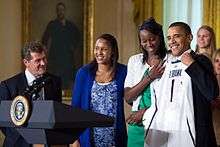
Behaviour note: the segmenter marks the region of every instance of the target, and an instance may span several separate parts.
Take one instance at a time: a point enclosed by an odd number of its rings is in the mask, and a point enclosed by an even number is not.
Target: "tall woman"
[[[161,25],[156,22],[153,18],[149,18],[148,20],[143,22],[139,29],[138,34],[140,47],[143,52],[130,57],[128,63],[128,71],[125,82],[125,95],[124,97],[128,104],[132,104],[132,111],[131,115],[127,118],[128,126],[128,147],[144,147],[144,128],[142,122],[142,117],[144,113],[151,104],[151,99],[150,88],[149,84],[155,79],[161,76],[164,70],[163,66],[160,64],[166,54],[166,50],[163,33]]]
[[[94,52],[94,60],[90,64],[86,65],[79,69],[77,73],[73,90],[72,103],[73,106],[87,110],[91,110],[95,112],[103,114],[114,117],[115,121],[113,127],[100,128],[96,128],[86,129],[82,134],[79,139],[80,143],[80,147],[126,147],[127,140],[126,127],[124,115],[123,93],[124,89],[124,81],[126,76],[127,70],[126,66],[118,63],[118,57],[119,57],[117,41],[116,41],[115,37],[109,34],[104,34],[97,38],[95,45]]]

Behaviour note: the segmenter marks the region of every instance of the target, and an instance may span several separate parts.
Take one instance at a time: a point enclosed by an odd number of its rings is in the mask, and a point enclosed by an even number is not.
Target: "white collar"
[[[179,56],[173,56],[171,52],[171,60],[173,61],[177,60],[181,60],[182,55],[186,52],[190,52],[189,53],[193,50],[191,49],[189,49],[184,52]]]
[[[29,86],[32,85],[33,81],[37,78],[27,69],[25,71],[25,75],[27,79],[27,82]]]

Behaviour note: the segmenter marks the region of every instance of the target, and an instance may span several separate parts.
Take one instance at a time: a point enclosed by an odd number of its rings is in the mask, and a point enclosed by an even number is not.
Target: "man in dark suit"
[[[169,147],[173,146],[178,147],[217,147],[212,121],[211,102],[218,96],[219,92],[218,84],[216,79],[211,61],[206,56],[192,52],[190,45],[193,37],[189,25],[183,22],[174,22],[169,26],[167,36],[167,42],[170,49],[171,53],[167,55],[165,64],[165,70],[160,80],[156,81],[151,85],[152,89],[152,105],[145,113],[143,118],[145,126],[147,130],[146,142],[146,146],[165,146]],[[150,113],[152,117],[148,117]]]
[[[216,140],[213,127],[212,119],[211,104],[212,100],[216,98],[219,94],[219,90],[217,80],[214,74],[213,66],[210,60],[206,56],[198,54],[190,50],[190,44],[192,40],[193,36],[192,35],[191,30],[188,24],[181,22],[174,22],[169,26],[167,38],[168,40],[168,45],[172,52],[172,55],[177,58],[180,58],[182,63],[187,67],[185,70],[186,74],[191,78],[193,101],[194,113],[193,118],[195,126],[195,134],[190,134],[195,136],[194,142],[194,146],[199,147],[216,147]],[[188,124],[190,123],[189,118],[187,118]]]
[[[44,47],[40,42],[34,41],[26,44],[24,48],[22,49],[21,54],[23,62],[26,68],[24,72],[18,74],[0,83],[0,101],[5,100],[13,100],[16,96],[21,95],[22,95],[24,91],[27,87],[32,85],[34,80],[44,75],[45,76],[50,77],[51,80],[40,90],[39,94],[41,99],[48,100],[54,100],[60,102],[61,102],[62,98],[61,85],[61,80],[60,78],[48,73],[46,73],[47,62],[46,55],[46,51]],[[31,146],[31,145],[27,143],[24,139],[15,129],[11,128],[1,128],[2,131],[5,136],[4,145],[2,146],[7,147],[27,147]],[[29,98],[32,99],[32,97]]]

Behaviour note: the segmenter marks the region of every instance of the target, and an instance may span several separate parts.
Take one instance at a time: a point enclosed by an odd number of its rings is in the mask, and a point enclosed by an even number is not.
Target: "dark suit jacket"
[[[21,95],[26,87],[28,86],[26,77],[24,72],[22,73],[20,73],[0,83],[0,101],[5,100],[13,100],[16,96]],[[54,100],[60,102],[61,102],[62,98],[61,83],[61,79],[55,76],[48,73],[46,75],[51,77],[51,82],[47,84],[44,88],[45,96],[45,100]],[[30,145],[24,139],[15,129],[11,128],[1,128],[2,131],[5,136],[4,145],[4,147],[29,147]]]
[[[211,62],[206,56],[202,55],[196,55],[194,52],[193,57],[196,61],[190,65],[186,70],[187,74],[191,77],[192,81],[193,98],[194,108],[195,121],[196,137],[196,147],[217,147],[216,142],[213,126],[212,119],[211,104],[210,102],[218,96],[219,90],[217,80],[214,74],[214,70]]]

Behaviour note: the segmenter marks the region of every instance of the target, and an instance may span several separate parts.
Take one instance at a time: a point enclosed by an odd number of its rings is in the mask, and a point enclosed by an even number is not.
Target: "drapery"
[[[136,25],[140,25],[143,21],[150,17],[154,17],[157,22],[161,24],[163,23],[163,0],[132,0],[134,4],[134,12],[133,10],[134,18],[134,23],[135,21]]]
[[[220,0],[204,0],[203,3],[203,24],[210,25],[208,26],[212,27],[215,33],[216,37],[216,42],[217,48],[220,48]]]

